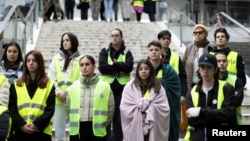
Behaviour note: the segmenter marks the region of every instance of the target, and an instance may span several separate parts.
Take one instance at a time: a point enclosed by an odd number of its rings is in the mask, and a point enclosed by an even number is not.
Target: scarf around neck
[[[205,38],[204,40],[200,41],[195,41],[194,39],[194,44],[198,47],[204,47],[210,42]]]

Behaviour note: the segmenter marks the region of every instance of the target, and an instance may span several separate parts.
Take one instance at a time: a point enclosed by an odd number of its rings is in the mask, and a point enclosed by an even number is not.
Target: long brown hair
[[[137,65],[136,70],[135,78],[133,82],[136,87],[140,87],[142,91],[143,95],[148,89],[152,89],[153,88],[155,92],[156,93],[158,94],[159,93],[161,88],[161,84],[160,80],[156,78],[155,74],[155,70],[151,62],[147,59],[143,59],[139,61]],[[140,77],[139,76],[139,72],[138,70],[141,65],[142,64],[146,64],[150,69],[150,75],[148,79],[148,83],[145,87],[144,84],[142,82]]]
[[[18,78],[16,82],[18,86],[22,86],[23,83],[26,83],[26,86],[31,78],[30,73],[27,67],[27,58],[29,55],[33,55],[34,56],[36,61],[38,65],[36,78],[35,79],[35,83],[37,83],[39,88],[45,88],[47,83],[49,80],[45,71],[45,66],[43,57],[40,51],[36,50],[32,50],[30,51],[26,54],[23,67],[23,71],[22,75],[19,79]]]

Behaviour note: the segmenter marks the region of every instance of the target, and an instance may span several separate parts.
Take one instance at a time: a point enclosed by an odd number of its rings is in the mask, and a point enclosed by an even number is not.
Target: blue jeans
[[[107,19],[112,20],[113,16],[113,0],[104,0],[105,14],[106,20],[109,20]]]

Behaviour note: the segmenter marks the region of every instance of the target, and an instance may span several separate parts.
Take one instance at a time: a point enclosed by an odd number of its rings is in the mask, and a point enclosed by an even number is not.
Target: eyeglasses
[[[112,34],[111,37],[120,37],[120,35],[118,34]]]
[[[193,34],[195,35],[199,34],[199,35],[203,34],[204,31],[194,31]]]
[[[144,71],[142,70],[148,71],[151,69],[148,67],[140,67],[139,66],[138,71]]]

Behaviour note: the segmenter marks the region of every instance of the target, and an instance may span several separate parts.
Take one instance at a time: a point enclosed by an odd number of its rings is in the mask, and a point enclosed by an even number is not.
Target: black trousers
[[[67,19],[73,19],[74,17],[74,13],[75,1],[70,0],[66,0],[68,1],[65,1],[65,11]]]
[[[81,20],[87,20],[88,18],[88,12],[89,6],[89,2],[83,2],[83,5],[80,10],[81,10]]]
[[[96,137],[93,133],[93,129],[92,122],[90,121],[86,122],[80,122],[80,130],[78,135],[70,136],[70,141],[104,141],[108,140],[106,138],[106,136],[102,137]]]
[[[105,20],[105,14],[104,13],[105,9],[104,4],[104,0],[101,1],[100,13],[100,17],[102,21]]]
[[[136,19],[139,23],[141,20],[141,13],[136,12]]]
[[[119,84],[119,82],[115,79],[113,83],[111,84],[111,88],[113,92],[115,103],[115,110],[112,123],[113,125],[113,129],[111,132],[111,128],[108,128],[108,140],[106,141],[122,141],[123,139],[122,127],[121,125],[120,108],[119,110],[122,94],[122,90],[123,92],[124,85]],[[111,127],[110,125],[109,127]]]
[[[9,112],[5,112],[1,114],[0,117],[0,141],[5,141],[8,133],[9,128],[10,124],[9,126],[9,121],[10,117]]]

